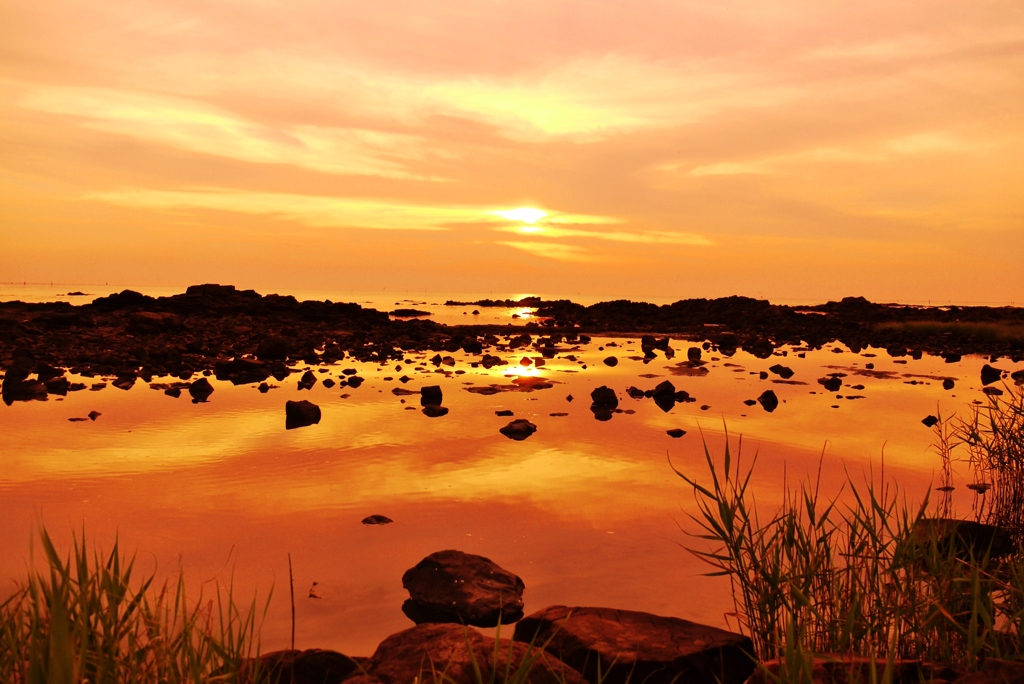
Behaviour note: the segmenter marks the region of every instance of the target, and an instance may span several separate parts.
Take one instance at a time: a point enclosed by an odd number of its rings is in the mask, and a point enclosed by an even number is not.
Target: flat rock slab
[[[513,681],[537,684],[583,684],[585,680],[579,673],[550,655],[525,644],[505,639],[498,641],[468,627],[449,624],[424,624],[387,637],[379,646],[365,666],[366,675],[374,679],[358,681],[379,681],[385,684],[409,684],[413,682],[443,682],[447,684],[477,684],[481,682],[500,682]],[[520,679],[514,676],[519,668],[529,668],[529,676]],[[480,671],[480,677],[475,673],[474,660]]]
[[[754,670],[753,645],[748,637],[677,618],[659,616],[648,613],[607,608],[553,606],[524,618],[515,628],[514,640],[544,644],[547,651],[581,672],[588,681],[597,682],[600,669],[603,684],[621,684],[627,681],[660,684],[683,682],[690,684],[742,684]]]
[[[416,623],[452,623],[488,627],[515,622],[523,617],[523,592],[526,586],[518,576],[502,568],[487,558],[454,550],[446,550],[430,554],[403,575],[402,582],[412,597],[403,604],[403,612]]]

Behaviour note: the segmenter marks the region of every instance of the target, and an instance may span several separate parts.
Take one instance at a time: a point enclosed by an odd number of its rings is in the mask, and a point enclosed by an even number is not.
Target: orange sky
[[[379,289],[678,298],[735,294],[816,301],[858,293],[879,300],[1024,301],[1024,2],[946,1],[613,2],[552,0],[198,1],[0,0],[0,281],[110,282],[137,285],[182,285],[206,280],[265,290],[295,288]]]

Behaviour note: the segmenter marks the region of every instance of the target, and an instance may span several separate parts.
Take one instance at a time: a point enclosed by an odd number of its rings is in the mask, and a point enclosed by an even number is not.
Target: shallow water
[[[533,350],[501,354],[512,363],[485,370],[460,353],[452,367],[428,364],[431,353],[409,356],[401,371],[348,361],[315,371],[319,379],[339,379],[343,368],[355,368],[366,381],[361,387],[297,389],[294,374],[267,393],[212,380],[215,390],[207,403],[172,398],[139,382],[130,390],[81,391],[44,402],[20,402],[0,409],[0,575],[23,575],[33,529],[42,523],[64,543],[83,525],[90,536],[108,548],[115,535],[161,575],[181,568],[208,594],[234,577],[237,595],[275,589],[263,634],[264,649],[285,646],[289,632],[288,553],[294,566],[297,603],[297,645],[368,655],[383,637],[411,625],[401,612],[401,574],[430,552],[451,547],[487,556],[525,579],[527,613],[555,603],[631,608],[721,625],[731,607],[727,580],[699,576],[706,569],[679,545],[694,543],[679,528],[692,530],[693,494],[673,473],[667,459],[690,475],[705,476],[702,437],[716,456],[722,454],[724,423],[732,436],[742,435],[747,459],[759,453],[753,495],[765,509],[777,503],[784,483],[815,473],[824,448],[823,490],[836,492],[846,469],[855,475],[884,472],[918,500],[937,477],[940,461],[930,447],[934,433],[919,422],[928,414],[966,411],[968,403],[981,400],[978,356],[951,365],[936,357],[893,359],[880,349],[854,354],[835,345],[800,356],[791,347],[764,361],[741,352],[730,358],[704,352],[707,376],[678,375],[692,341],[673,340],[676,356],[642,363],[639,340],[595,338],[590,344],[564,351],[541,367],[520,365],[522,357],[539,358]],[[697,399],[664,412],[650,399],[630,399],[626,387],[652,388],[666,378]],[[432,419],[420,413],[419,396],[396,396],[391,390],[441,385],[449,415]],[[320,424],[286,431],[284,402],[306,398],[321,406]],[[616,389],[622,411],[603,423],[590,412],[590,391],[603,384]],[[552,388],[487,395],[467,391],[494,384],[509,387],[519,377],[538,377],[553,383]],[[526,441],[512,441],[497,431],[513,418],[494,415],[507,409],[539,426]],[[773,388],[781,403],[773,413],[742,403]],[[778,362],[795,370],[792,385],[757,375]],[[815,380],[830,372],[847,372],[842,390],[829,394]],[[360,519],[375,513],[395,519],[389,526],[363,526]],[[958,474],[958,505],[966,511],[972,495]],[[102,414],[96,421],[69,422],[94,410]],[[679,440],[665,434],[672,427],[687,430]],[[945,376],[957,381],[954,391],[941,389]],[[1002,359],[997,365],[1009,371],[1023,367]],[[613,369],[601,361],[612,354],[620,361]]]

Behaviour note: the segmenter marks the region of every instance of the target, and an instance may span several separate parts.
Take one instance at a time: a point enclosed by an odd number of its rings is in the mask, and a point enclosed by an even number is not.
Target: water
[[[730,358],[705,353],[707,376],[676,375],[692,341],[672,340],[677,356],[642,363],[638,339],[595,338],[590,344],[565,351],[541,367],[519,363],[534,350],[500,353],[511,363],[485,370],[458,352],[455,365],[436,368],[426,360],[434,353],[410,355],[400,370],[344,360],[315,375],[336,380],[351,366],[367,381],[358,388],[297,388],[294,374],[267,393],[212,380],[215,390],[207,404],[172,398],[139,382],[128,392],[112,387],[0,408],[0,576],[23,576],[33,532],[42,523],[64,544],[77,529],[108,548],[117,534],[123,546],[139,550],[140,564],[165,576],[180,568],[208,595],[233,579],[241,596],[275,591],[262,636],[265,649],[285,646],[289,633],[288,554],[293,558],[297,603],[297,644],[367,656],[384,636],[412,625],[401,612],[401,574],[430,552],[452,548],[487,556],[525,579],[527,613],[551,604],[600,605],[650,611],[724,626],[731,606],[727,580],[700,576],[707,569],[680,545],[699,543],[679,529],[692,530],[693,496],[667,462],[700,479],[705,473],[702,439],[718,456],[726,427],[734,439],[742,434],[747,461],[759,454],[752,495],[766,511],[779,501],[783,485],[816,472],[824,448],[823,491],[836,492],[847,470],[856,475],[884,472],[917,499],[937,480],[940,462],[930,447],[934,434],[919,422],[928,414],[966,411],[971,401],[985,400],[978,381],[982,357],[947,365],[941,358],[895,359],[874,348],[854,355],[837,344],[815,352],[784,348],[765,361],[741,352]],[[666,378],[697,399],[664,412],[650,399],[630,399],[626,387],[652,388]],[[430,419],[420,412],[418,396],[396,396],[392,389],[441,385],[449,415]],[[307,398],[322,407],[319,425],[285,431],[284,403]],[[605,423],[589,411],[591,391],[602,384],[616,389],[622,410]],[[513,418],[494,415],[507,409],[539,426],[526,441],[511,441],[497,431]],[[553,382],[551,389],[480,394],[466,390],[494,385],[506,388],[525,376]],[[778,362],[793,369],[795,384],[781,384],[758,375]],[[774,389],[781,403],[773,414],[742,402]],[[842,390],[829,394],[815,380],[833,371],[846,373]],[[961,511],[970,508],[969,475],[961,472],[954,483]],[[392,525],[369,527],[359,521],[372,513],[395,519]],[[672,427],[687,431],[679,440],[665,434]],[[997,365],[1009,371],[1023,367],[1002,359]],[[620,361],[613,369],[601,361],[612,354]],[[956,380],[954,391],[941,389],[946,377]],[[68,421],[100,411],[98,420]]]

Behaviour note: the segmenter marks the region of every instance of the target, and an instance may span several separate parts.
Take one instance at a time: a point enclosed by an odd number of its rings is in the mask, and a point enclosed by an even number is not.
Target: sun
[[[548,216],[548,213],[539,209],[527,207],[522,207],[508,210],[497,210],[490,213],[511,220],[519,221],[531,225]]]

